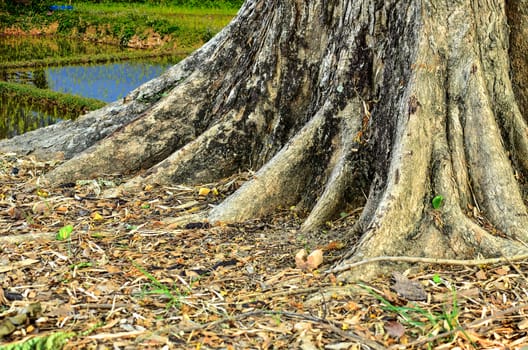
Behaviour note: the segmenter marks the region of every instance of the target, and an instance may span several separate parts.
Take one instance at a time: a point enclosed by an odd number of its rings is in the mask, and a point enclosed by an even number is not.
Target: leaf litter
[[[0,158],[0,349],[9,349],[23,341],[26,345],[42,339],[65,349],[284,349],[527,349],[528,281],[524,272],[528,266],[526,261],[505,262],[481,266],[416,265],[407,271],[394,271],[392,276],[382,276],[367,283],[341,284],[333,273],[324,273],[342,257],[355,238],[345,234],[359,214],[357,210],[346,213],[319,232],[302,235],[299,230],[304,213],[293,207],[281,208],[272,216],[235,225],[212,226],[205,222],[193,222],[182,228],[177,224],[177,217],[202,212],[221,201],[240,186],[251,174],[240,174],[216,183],[196,186],[146,187],[143,191],[114,198],[103,198],[104,190],[125,180],[119,176],[67,184],[55,189],[29,186],[40,175],[57,165],[53,162],[39,162],[31,158],[4,154]]]

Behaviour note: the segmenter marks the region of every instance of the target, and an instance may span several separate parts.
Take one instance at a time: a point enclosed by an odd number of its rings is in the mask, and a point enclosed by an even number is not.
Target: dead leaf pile
[[[289,349],[410,349],[429,348],[443,349],[504,348],[519,349],[527,343],[528,284],[524,273],[528,264],[524,262],[476,267],[433,267],[425,270],[399,271],[369,283],[342,285],[335,276],[323,273],[345,253],[350,239],[345,233],[358,213],[351,213],[329,224],[329,232],[306,235],[299,232],[302,214],[292,209],[278,210],[276,215],[238,225],[212,226],[203,221],[192,222],[182,229],[174,220],[183,215],[196,214],[219,202],[242,184],[250,174],[243,174],[216,183],[197,186],[147,187],[138,193],[129,193],[113,198],[104,198],[105,191],[125,180],[117,176],[68,184],[56,189],[33,187],[39,175],[56,165],[4,154],[0,159],[0,284],[3,296],[0,300],[0,327],[13,317],[22,317],[0,336],[3,345],[34,337],[61,332],[76,333],[64,347],[68,349]],[[71,234],[58,241],[57,232],[68,225],[72,226]],[[22,312],[32,305],[39,305],[38,313]]]

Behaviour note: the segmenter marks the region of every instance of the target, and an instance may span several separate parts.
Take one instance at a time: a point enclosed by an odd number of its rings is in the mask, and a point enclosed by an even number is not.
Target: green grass
[[[80,64],[102,63],[169,56],[185,56],[208,40],[229,23],[239,9],[229,6],[231,1],[190,0],[152,1],[146,3],[110,2],[103,0],[103,3],[79,2],[73,1],[74,10],[50,12],[44,11],[39,12],[24,8],[17,16],[0,11],[0,30],[17,28],[26,31],[37,28],[49,28],[58,23],[58,31],[49,37],[55,40],[36,50],[30,45],[11,45],[13,49],[6,49],[7,53],[15,51],[11,59],[8,54],[1,56],[0,70],[6,70],[36,68]],[[28,85],[0,82],[0,102],[10,105],[9,113],[0,120],[0,139],[6,136],[9,130],[14,130],[19,134],[48,124],[57,119],[71,119],[84,112],[100,108],[104,102],[41,89]],[[160,47],[144,50],[133,50],[128,48],[122,51],[117,46],[128,46],[132,38],[136,37],[143,40],[153,37],[153,33],[157,33],[162,38]],[[84,40],[112,44],[114,50],[106,49],[101,52],[94,48],[84,49],[73,44],[61,41],[61,38],[72,38],[79,43]],[[32,116],[32,108],[47,115]],[[25,113],[14,113],[23,109]]]
[[[460,312],[456,295],[456,290],[447,283],[443,282],[452,292],[452,303],[449,305],[443,305],[441,311],[432,311],[421,307],[415,303],[410,303],[404,306],[398,306],[393,304],[389,301],[366,285],[360,285],[378,300],[381,304],[381,309],[394,314],[401,323],[411,328],[410,331],[413,332],[419,331],[423,335],[427,337],[436,334],[445,332],[447,337],[451,336],[450,330],[458,329],[464,333],[463,329],[460,325],[458,320]]]
[[[62,349],[69,339],[75,336],[76,334],[72,332],[55,332],[57,333],[52,333],[42,336],[35,337],[20,341],[0,346],[0,350],[32,350],[36,349],[47,350],[58,350]]]
[[[128,3],[94,3],[84,2],[73,5],[75,6],[75,10],[81,13],[88,12],[100,14],[125,13],[138,12],[148,16],[149,15],[175,16],[186,15],[202,16],[207,15],[216,15],[232,17],[237,13],[238,9],[233,7],[208,8],[202,7],[179,6],[163,4],[157,5],[136,3],[132,4]]]
[[[182,59],[192,51],[188,50],[175,50],[173,51],[125,51],[116,53],[89,55],[78,55],[62,57],[52,57],[41,59],[25,60],[0,63],[0,69],[10,70],[24,68],[43,68],[53,66],[61,66],[83,64],[89,64],[115,62],[129,60],[136,60],[150,58],[170,57],[181,56]]]
[[[139,270],[143,275],[147,277],[150,282],[142,291],[140,294],[141,297],[144,297],[148,295],[156,295],[165,297],[168,301],[167,300],[166,308],[168,309],[172,307],[180,308],[182,301],[190,292],[190,290],[186,290],[182,291],[179,287],[175,286],[168,286],[162,283],[155,277],[145,269],[141,266],[132,261],[133,266]]]
[[[79,17],[65,18],[62,22],[65,27],[67,20],[74,22],[79,18],[78,23],[74,24],[76,28],[89,27],[97,27],[99,32],[103,34],[108,34],[118,39],[121,44],[125,45],[133,35],[146,36],[151,29],[163,37],[170,35],[178,47],[195,47],[201,45],[228,24],[236,13],[235,9],[202,9],[165,6],[154,6],[146,4],[135,4],[134,6],[122,4],[97,4],[83,3],[75,7]]]
[[[23,84],[0,81],[0,94],[8,96],[13,99],[18,98],[24,99],[30,101],[35,101],[36,104],[43,105],[53,108],[57,108],[63,110],[67,113],[80,113],[85,111],[94,110],[103,107],[106,103],[95,99],[87,98],[74,95],[66,94],[45,89],[40,89],[28,84]],[[45,104],[41,102],[45,100]]]
[[[0,28],[14,27],[26,30],[33,28],[44,28],[58,22],[58,35],[77,35],[81,37],[89,35],[90,40],[110,39],[122,46],[127,46],[132,37],[147,38],[153,31],[169,42],[171,47],[186,48],[195,48],[200,46],[229,23],[239,9],[226,7],[216,8],[193,8],[169,5],[163,5],[119,3],[84,3],[74,3],[74,11],[58,11],[51,13],[35,13],[29,12],[19,16],[12,16],[5,13],[0,14]]]
[[[98,109],[107,103],[97,100],[53,91],[45,89],[40,89],[28,84],[24,84],[5,82],[0,82],[0,103],[5,107],[0,110],[0,139],[18,135],[57,122],[58,120],[75,119],[80,115],[88,111]]]

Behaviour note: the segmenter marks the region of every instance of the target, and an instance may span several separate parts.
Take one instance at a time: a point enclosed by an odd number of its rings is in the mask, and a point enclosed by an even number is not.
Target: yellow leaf
[[[213,194],[216,196],[220,195],[219,194],[219,192],[215,186],[212,190]]]
[[[206,196],[212,191],[208,188],[203,187],[199,189],[199,196]]]
[[[48,192],[42,189],[38,189],[40,190],[37,190],[37,195],[40,197],[48,197],[49,193],[48,195]]]
[[[186,211],[186,213],[192,213],[196,212],[200,210],[200,207],[192,207],[192,208]]]
[[[94,221],[99,221],[103,220],[103,216],[97,212],[96,212],[91,215],[91,216]]]
[[[146,186],[145,184],[144,191],[151,191],[153,189],[153,185],[149,184],[147,184]]]

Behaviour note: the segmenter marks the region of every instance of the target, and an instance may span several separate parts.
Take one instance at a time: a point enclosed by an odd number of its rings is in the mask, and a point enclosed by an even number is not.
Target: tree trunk
[[[348,233],[362,237],[343,263],[379,256],[423,256],[437,258],[468,258],[525,253],[528,239],[525,178],[528,168],[528,49],[528,0],[450,0],[398,0],[248,0],[232,23],[202,48],[161,76],[132,92],[127,98],[70,123],[64,123],[0,143],[0,150],[52,155],[60,153],[70,160],[46,175],[43,181],[50,186],[107,173],[127,173],[148,169],[118,189],[129,192],[147,184],[193,183],[210,182],[242,170],[255,169],[255,176],[203,218],[213,223],[237,222],[271,213],[280,206],[296,205],[310,211],[301,229],[315,231],[347,205],[363,207],[361,217]],[[342,274],[343,278],[365,277],[385,266],[380,263]],[[431,199],[442,196],[442,206],[434,209]]]

